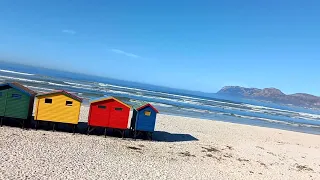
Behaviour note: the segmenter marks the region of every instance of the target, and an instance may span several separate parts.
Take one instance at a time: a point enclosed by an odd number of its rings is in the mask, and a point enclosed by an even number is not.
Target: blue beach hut
[[[131,122],[131,129],[133,130],[134,134],[134,139],[140,133],[146,133],[148,137],[148,138],[152,138],[152,133],[154,132],[156,120],[157,113],[159,113],[159,112],[155,107],[148,103],[142,103],[144,104],[139,104],[133,105],[133,114]]]

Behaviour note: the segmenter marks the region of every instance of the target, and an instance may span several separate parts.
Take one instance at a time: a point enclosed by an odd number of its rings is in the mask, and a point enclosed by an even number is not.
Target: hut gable
[[[0,87],[4,87],[13,88],[17,90],[30,96],[35,96],[36,94],[36,92],[28,88],[17,82],[11,82],[9,83],[1,84]]]
[[[131,106],[127,104],[120,100],[118,99],[120,98],[113,97],[109,96],[111,97],[102,98],[91,101],[91,104],[94,104],[104,102],[113,100],[129,108],[131,108]]]
[[[58,94],[62,94],[73,99],[74,100],[78,101],[78,102],[82,103],[83,99],[75,95],[63,90],[58,90],[60,91],[55,91],[46,93],[38,94],[37,96],[38,98],[46,96]]]
[[[155,107],[148,103],[146,104],[141,106],[137,108],[137,112],[138,111],[142,110],[148,107],[152,108],[156,113],[160,113],[159,112]]]

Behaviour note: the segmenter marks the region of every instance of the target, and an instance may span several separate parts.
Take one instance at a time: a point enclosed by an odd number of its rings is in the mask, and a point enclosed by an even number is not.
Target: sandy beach
[[[96,135],[74,134],[66,132],[45,130],[25,130],[15,127],[4,126],[0,128],[0,179],[115,179],[300,179],[320,179],[320,136],[274,129],[191,118],[159,114],[157,119],[156,130],[153,141],[141,140],[123,139],[111,136]],[[88,107],[82,107],[80,122],[87,122]]]

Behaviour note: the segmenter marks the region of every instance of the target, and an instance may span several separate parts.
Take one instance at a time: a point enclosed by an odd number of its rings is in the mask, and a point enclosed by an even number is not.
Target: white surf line
[[[273,108],[264,106],[253,105],[247,104],[245,105],[254,109],[260,109],[273,110],[283,112],[293,113],[298,114],[304,116],[311,116],[316,118],[320,118],[320,115],[316,114],[307,113],[298,111],[286,110],[282,110],[277,108]]]
[[[19,78],[7,76],[2,76],[0,75],[1,78],[10,79],[18,80],[28,82],[44,83],[47,83],[43,81],[32,80],[23,78]]]
[[[31,86],[27,85],[26,87],[30,88],[31,89],[36,89],[49,91],[53,91],[56,89],[45,88],[41,87]]]
[[[81,86],[88,87],[92,87],[92,85],[80,84],[66,81],[64,81],[64,83],[76,86]]]
[[[63,87],[61,86],[66,87],[70,85],[65,85],[51,82],[48,82],[49,85],[59,86]]]
[[[0,72],[4,72],[8,73],[17,74],[31,76],[35,75],[33,74],[32,74],[21,72],[12,71],[3,69],[0,69]]]

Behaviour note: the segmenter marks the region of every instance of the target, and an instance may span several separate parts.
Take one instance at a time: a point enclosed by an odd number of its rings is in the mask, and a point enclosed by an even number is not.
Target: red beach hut
[[[132,113],[131,108],[132,107],[114,97],[109,97],[107,98],[99,99],[91,102],[88,120],[88,135],[90,132],[91,127],[104,127],[105,129],[105,135],[106,133],[106,128],[111,128],[121,130],[122,134],[123,137],[124,135],[124,130],[129,129],[130,127]]]

